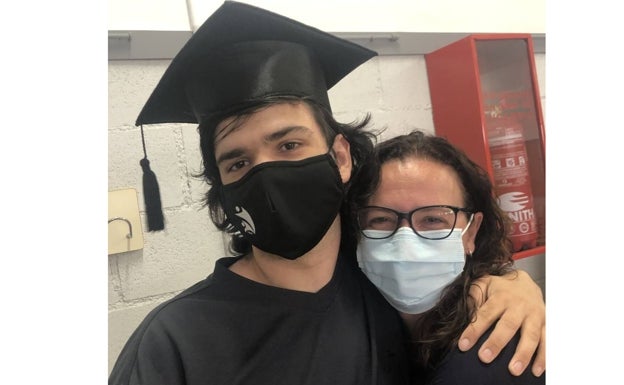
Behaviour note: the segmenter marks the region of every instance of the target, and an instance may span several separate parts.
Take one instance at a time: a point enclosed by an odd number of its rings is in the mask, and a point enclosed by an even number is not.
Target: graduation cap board
[[[348,74],[378,53],[361,46],[280,15],[246,4],[227,0],[205,21],[173,59],[141,111],[136,121],[143,135],[142,125],[160,123],[200,123],[213,116],[231,115],[250,103],[268,96],[297,96],[310,98],[331,110],[327,91]],[[140,162],[144,172],[144,194],[149,231],[162,230],[164,226],[157,183],[146,155]]]

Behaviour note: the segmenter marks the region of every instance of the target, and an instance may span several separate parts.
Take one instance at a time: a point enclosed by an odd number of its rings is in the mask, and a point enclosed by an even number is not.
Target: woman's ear
[[[474,213],[472,222],[464,234],[462,239],[464,247],[465,252],[471,254],[475,251],[475,242],[477,234],[483,219],[483,213],[479,212]]]
[[[352,160],[350,152],[350,145],[346,138],[341,134],[339,134],[335,137],[331,152],[338,167],[343,183],[347,183],[351,177],[352,165]]]

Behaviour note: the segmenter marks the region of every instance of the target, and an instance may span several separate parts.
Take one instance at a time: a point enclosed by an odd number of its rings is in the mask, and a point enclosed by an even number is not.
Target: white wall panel
[[[503,32],[545,33],[545,0],[368,0],[329,0],[311,1],[273,0],[247,0],[242,2],[254,5],[286,16],[326,31],[339,32],[440,32],[448,33]],[[215,0],[114,0],[109,0],[109,30],[137,30],[188,31],[196,28],[224,2]]]

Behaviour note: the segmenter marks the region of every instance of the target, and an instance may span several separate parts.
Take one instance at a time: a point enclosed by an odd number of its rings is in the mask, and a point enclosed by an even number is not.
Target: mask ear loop
[[[467,224],[464,229],[463,228],[460,234],[462,236],[463,236],[465,232],[470,226],[472,222],[474,217],[474,213],[471,213],[469,220]]]
[[[461,231],[461,235],[462,237],[465,232],[470,226],[474,217],[474,213],[471,213],[471,215],[467,224],[463,230]],[[470,250],[466,252],[466,260],[471,259],[472,257],[472,251]],[[465,267],[467,265],[464,265],[464,269]]]

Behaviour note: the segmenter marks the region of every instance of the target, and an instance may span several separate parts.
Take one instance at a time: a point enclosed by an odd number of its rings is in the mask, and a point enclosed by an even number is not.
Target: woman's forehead
[[[458,175],[450,166],[426,159],[415,157],[410,157],[403,159],[394,159],[383,164],[380,171],[380,182],[369,203],[377,205],[399,205],[411,209],[422,206],[439,204],[456,205],[463,205],[463,189]]]

